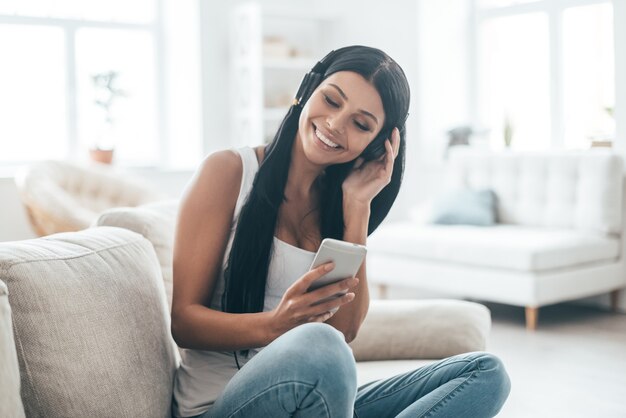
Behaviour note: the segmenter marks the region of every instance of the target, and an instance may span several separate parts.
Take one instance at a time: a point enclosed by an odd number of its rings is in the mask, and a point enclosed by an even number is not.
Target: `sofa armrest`
[[[20,375],[13,331],[11,309],[8,299],[8,292],[7,287],[4,282],[0,280],[0,364],[2,371],[0,374],[0,417],[10,417],[23,418],[25,413],[20,394]]]
[[[491,325],[490,311],[484,306],[477,303],[455,300],[371,300],[368,314],[351,346],[357,361],[404,359],[438,359],[466,352],[484,350]]]

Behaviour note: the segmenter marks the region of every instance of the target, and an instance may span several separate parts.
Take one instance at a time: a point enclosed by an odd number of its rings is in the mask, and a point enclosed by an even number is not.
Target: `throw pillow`
[[[446,193],[441,196],[434,202],[433,207],[431,222],[435,224],[489,226],[496,223],[496,195],[492,190],[486,189],[477,190],[465,189],[458,189]]]

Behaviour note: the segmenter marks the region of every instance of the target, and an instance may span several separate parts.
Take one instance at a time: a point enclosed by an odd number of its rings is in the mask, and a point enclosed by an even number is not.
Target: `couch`
[[[86,228],[97,218],[98,214],[106,209],[121,206],[135,206],[162,199],[163,195],[145,182],[104,164],[82,164],[65,161],[49,160],[31,164],[20,170],[16,177],[22,200],[27,209],[31,224],[39,236],[43,236],[59,232],[76,231]]]
[[[456,297],[496,302],[525,307],[527,329],[536,328],[539,307],[546,305],[611,292],[613,308],[617,303],[617,292],[626,285],[624,230],[624,197],[623,164],[620,157],[609,152],[514,153],[510,152],[490,153],[461,150],[452,154],[447,167],[442,194],[463,190],[492,190],[496,196],[496,224],[492,226],[442,225],[424,222],[430,217],[421,212],[422,218],[385,224],[375,232],[369,242],[368,271],[370,282],[385,288],[390,285],[409,287]]]
[[[175,203],[134,208],[115,209],[102,215],[97,223],[123,224],[124,228],[117,226],[96,226],[82,231],[57,234],[31,240],[0,243],[0,417],[169,417],[173,378],[179,360],[178,351],[170,333],[168,290],[171,285],[171,254]],[[483,350],[490,327],[489,310],[477,303],[449,300],[423,301],[372,301],[369,313],[358,336],[351,344],[356,359],[360,384],[412,369],[435,359],[463,352]]]

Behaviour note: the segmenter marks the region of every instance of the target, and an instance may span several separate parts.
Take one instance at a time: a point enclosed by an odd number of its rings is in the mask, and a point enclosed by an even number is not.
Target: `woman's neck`
[[[317,180],[326,167],[311,163],[305,156],[301,141],[297,133],[293,143],[291,154],[291,159],[285,192],[285,196],[289,199],[311,199],[316,193],[318,184]]]

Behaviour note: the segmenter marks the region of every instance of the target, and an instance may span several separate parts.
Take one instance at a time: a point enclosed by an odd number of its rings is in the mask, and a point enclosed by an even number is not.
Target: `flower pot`
[[[104,164],[111,164],[113,159],[114,153],[114,149],[99,149],[90,149],[89,152],[90,158],[92,161]]]

